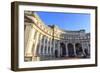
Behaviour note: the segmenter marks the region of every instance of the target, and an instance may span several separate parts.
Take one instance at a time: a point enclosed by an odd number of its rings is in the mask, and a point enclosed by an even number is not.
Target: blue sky
[[[37,13],[43,22],[47,25],[56,25],[60,28],[66,30],[76,30],[85,29],[86,32],[90,32],[90,14],[84,14],[80,13],[82,14],[76,13],[66,13],[52,12],[37,12]]]

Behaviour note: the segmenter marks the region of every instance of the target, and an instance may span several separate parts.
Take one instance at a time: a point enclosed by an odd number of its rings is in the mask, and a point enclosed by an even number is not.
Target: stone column
[[[53,41],[53,56],[55,56],[55,38]]]
[[[52,55],[52,50],[51,52],[52,44],[52,39],[50,39],[50,55]]]
[[[41,42],[42,40],[41,47],[41,56],[43,56],[44,46],[44,35],[42,35],[42,39]]]
[[[61,50],[60,39],[59,42],[59,57],[61,57]]]
[[[45,53],[45,43],[46,37],[44,35],[43,47],[43,54],[42,54],[44,57]]]
[[[59,41],[57,39],[56,44],[56,49],[58,53],[57,55],[59,58]]]
[[[85,49],[84,45],[84,41],[81,45],[82,45],[83,54],[85,55],[84,49]]]
[[[25,35],[25,55],[26,57],[30,57],[31,56],[32,58],[32,49],[34,42],[34,36],[35,32],[34,28],[33,28],[30,26],[26,26]]]
[[[74,52],[75,57],[77,57],[75,45],[75,43],[73,44]]]
[[[68,58],[68,52],[67,41],[66,44],[66,55]]]
[[[58,39],[57,43],[58,47],[57,46],[58,52],[58,57],[60,57],[60,43]]]
[[[50,49],[51,43],[51,39],[49,37],[49,40],[48,47],[49,45],[48,50],[48,55],[50,56],[51,47]]]
[[[46,53],[46,55],[49,55],[48,46],[49,46],[48,41],[49,43],[49,38],[47,38],[47,44],[46,42],[47,45],[46,50],[47,48]]]
[[[32,60],[35,61],[33,60],[38,60],[37,54],[37,50],[38,48],[37,47],[39,39],[39,32],[37,32],[36,39],[35,40],[35,44],[33,50],[33,56]]]
[[[87,47],[89,55],[90,53],[90,47],[88,41],[87,43]]]
[[[60,46],[60,56],[62,56],[62,50],[61,43],[62,41],[59,42]]]
[[[45,36],[43,36],[43,45],[42,54],[44,57],[45,49],[44,51],[45,45]]]
[[[39,55],[41,56],[42,55],[41,51],[42,47],[41,49],[42,41],[42,34],[40,37],[40,41],[39,44],[40,42],[39,51]]]

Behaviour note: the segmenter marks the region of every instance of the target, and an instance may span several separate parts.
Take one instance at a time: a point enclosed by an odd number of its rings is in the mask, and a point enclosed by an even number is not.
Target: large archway
[[[74,57],[75,56],[74,51],[74,49],[73,44],[70,43],[67,45],[68,49],[68,53],[69,57]]]
[[[62,57],[66,56],[66,46],[63,42],[59,44],[61,45],[60,46],[62,51],[62,56],[61,54]]]
[[[82,45],[80,43],[76,43],[75,46],[77,56],[80,56],[80,58],[83,54]]]

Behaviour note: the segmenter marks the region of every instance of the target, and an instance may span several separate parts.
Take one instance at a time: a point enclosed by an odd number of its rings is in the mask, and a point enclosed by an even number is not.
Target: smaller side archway
[[[82,45],[80,43],[76,43],[75,46],[77,56],[81,57],[85,54],[83,52]]]
[[[73,44],[72,43],[68,43],[67,47],[68,49],[68,53],[69,57],[75,57]]]
[[[62,51],[62,56],[61,54],[62,57],[66,56],[66,46],[63,42],[59,44],[61,45],[60,46]]]

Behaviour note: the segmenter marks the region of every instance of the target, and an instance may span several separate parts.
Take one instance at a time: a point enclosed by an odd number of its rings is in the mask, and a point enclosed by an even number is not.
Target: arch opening
[[[80,43],[76,43],[75,45],[76,53],[78,57],[82,57],[84,54],[83,55],[82,45]]]
[[[66,55],[66,46],[63,42],[61,44],[60,42],[60,46],[62,51],[61,57],[65,57]]]
[[[71,57],[75,57],[73,44],[70,43],[67,45],[68,49],[68,56]]]

